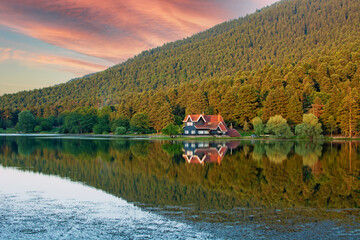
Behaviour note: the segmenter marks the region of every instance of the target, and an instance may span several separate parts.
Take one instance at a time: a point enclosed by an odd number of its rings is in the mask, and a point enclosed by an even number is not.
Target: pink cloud
[[[227,19],[228,11],[224,9],[215,0],[211,1],[200,0],[196,1],[188,0],[139,0],[135,1],[115,0],[54,0],[50,1],[36,0],[2,0],[0,4],[0,23],[21,33],[39,39],[48,43],[68,49],[87,55],[105,59],[114,63],[118,63],[146,49],[152,48],[167,42],[182,38],[210,27]]]
[[[4,61],[11,58],[12,49],[8,48],[0,48],[0,62],[3,61]]]

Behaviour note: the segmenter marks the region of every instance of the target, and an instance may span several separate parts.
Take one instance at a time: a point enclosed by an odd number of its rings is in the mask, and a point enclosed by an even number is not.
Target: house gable
[[[183,121],[185,123],[184,130],[184,135],[224,135],[228,133],[230,129],[227,127],[225,122],[220,114],[216,115],[207,115],[200,114],[196,115],[187,115]]]

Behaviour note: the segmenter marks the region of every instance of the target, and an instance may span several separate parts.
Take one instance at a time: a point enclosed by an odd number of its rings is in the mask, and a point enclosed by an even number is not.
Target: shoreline
[[[102,134],[70,134],[48,133],[0,133],[0,138],[1,136],[25,137],[57,137],[61,138],[65,137],[72,138],[87,138],[91,137],[96,138],[105,138],[114,139],[118,138],[129,139],[155,140],[213,140],[220,141],[218,140],[235,141],[241,140],[262,141],[270,140],[273,141],[275,140],[280,141],[325,141],[340,142],[344,141],[348,142],[355,141],[360,141],[359,137],[354,138],[338,137],[333,138],[327,137],[316,139],[294,138],[290,138],[286,139],[282,138],[266,137],[252,138],[248,136],[242,137],[212,137],[206,136],[202,137],[198,136],[189,137],[191,136],[183,137],[171,137],[163,135],[151,135],[147,134],[131,135],[124,135]]]

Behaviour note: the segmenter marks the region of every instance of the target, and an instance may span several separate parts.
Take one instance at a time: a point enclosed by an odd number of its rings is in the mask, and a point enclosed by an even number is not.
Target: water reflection
[[[215,163],[219,165],[227,152],[229,148],[231,151],[236,148],[239,144],[239,142],[232,141],[234,142],[184,142],[183,145],[184,145],[183,152],[184,152],[183,157],[188,163],[193,164]]]
[[[131,202],[157,206],[192,206],[198,209],[231,209],[239,207],[265,207],[269,208],[304,207],[327,208],[360,208],[360,149],[359,142],[339,142],[335,143],[298,141],[249,141],[227,142],[219,141],[199,142],[195,141],[185,142],[127,140],[123,139],[114,140],[64,139],[48,139],[24,137],[0,137],[0,164],[52,175],[56,175],[85,183]]]

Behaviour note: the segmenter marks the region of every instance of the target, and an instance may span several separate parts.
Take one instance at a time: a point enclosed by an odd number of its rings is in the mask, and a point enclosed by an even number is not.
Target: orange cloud
[[[87,55],[105,59],[114,63],[118,63],[146,49],[152,48],[167,42],[182,38],[210,27],[228,18],[228,11],[222,8],[220,3],[214,0],[210,1],[200,0],[196,1],[188,0],[139,0],[135,1],[115,0],[54,0],[50,1],[36,0],[22,0],[18,1],[8,0],[2,0],[0,7],[0,24],[11,28],[16,31],[52,44]]]
[[[97,72],[105,69],[108,67],[103,65],[66,57],[61,56],[47,55],[27,52],[19,50],[11,49],[6,49],[0,48],[0,61],[12,60],[17,61],[28,66],[42,66],[47,65],[52,68],[60,70],[64,70],[68,72],[71,72],[78,76],[81,76],[90,72]]]

